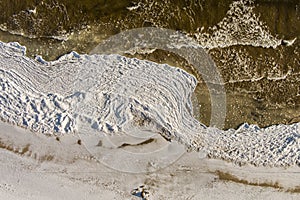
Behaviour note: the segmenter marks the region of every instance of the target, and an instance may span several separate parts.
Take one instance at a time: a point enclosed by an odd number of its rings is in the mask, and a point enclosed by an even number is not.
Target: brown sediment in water
[[[233,64],[234,58],[222,57],[222,62],[216,58],[221,57],[213,52],[222,51],[224,56],[224,50],[220,49],[214,50],[211,54],[215,61],[224,80],[225,84],[227,105],[227,109],[225,125],[224,129],[232,128],[236,128],[240,125],[245,122],[252,124],[257,124],[262,127],[266,127],[275,124],[285,124],[296,123],[300,112],[300,95],[300,88],[296,87],[300,85],[297,74],[299,73],[292,74],[285,78],[276,80],[268,79],[272,75],[268,70],[268,65],[275,66],[281,64],[270,62],[266,63],[264,58],[268,58],[269,52],[275,52],[279,54],[278,50],[270,49],[264,53],[264,48],[250,47],[228,47],[229,50],[238,52],[239,49],[252,49],[251,59],[246,62],[249,67],[253,66],[251,71],[244,70],[244,65]],[[185,60],[172,53],[158,50],[150,54],[142,54],[128,55],[126,56],[154,61],[160,63],[165,63],[182,68],[196,77],[200,81],[195,91],[194,113],[196,118],[204,124],[209,125],[211,113],[210,97],[208,89],[198,72],[193,70],[193,67],[188,64]],[[255,60],[254,50],[259,50],[262,54],[260,59]],[[290,69],[283,68],[278,70],[279,76],[286,74]],[[258,81],[254,80],[256,73]],[[248,72],[254,74],[249,76]]]
[[[260,0],[256,2],[255,11],[260,15],[260,19],[268,26],[271,33],[278,35],[284,39],[292,37],[299,36],[300,28],[299,24],[300,18],[300,2],[297,0],[276,0],[278,1],[270,0]]]
[[[2,0],[0,4],[0,24],[7,26],[5,31],[0,31],[0,40],[5,42],[18,41],[27,47],[27,55],[33,57],[38,54],[43,56],[47,60],[53,60],[61,55],[74,50],[80,53],[88,53],[100,42],[110,36],[129,29],[149,26],[162,27],[181,31],[192,35],[199,32],[211,32],[210,28],[217,25],[226,15],[233,0],[220,1],[200,0],[185,1],[177,0],[173,1],[167,0],[144,0],[140,1],[128,0],[117,1],[91,0],[76,1],[66,0],[55,1],[51,0],[41,1],[28,0],[24,1],[18,0]],[[299,59],[300,51],[299,35],[300,31],[300,1],[292,0],[275,1],[267,0],[258,0],[253,3],[255,13],[266,26],[272,35],[280,39],[287,40],[297,38],[292,46],[280,46],[275,49],[250,46],[238,45],[221,48],[216,48],[208,50],[216,64],[224,80],[227,98],[227,108],[225,129],[234,128],[245,122],[265,127],[274,124],[285,124],[298,122],[298,118],[300,110],[300,63]],[[161,63],[165,63],[182,68],[196,76],[199,81],[194,97],[194,109],[195,117],[203,123],[209,126],[211,111],[209,91],[198,73],[183,59],[171,53],[158,50],[150,54],[141,55],[137,54],[133,56]],[[68,40],[56,39],[51,36],[61,36],[68,35]],[[127,8],[133,6],[138,6],[133,11]],[[244,1],[247,6],[250,1]]]

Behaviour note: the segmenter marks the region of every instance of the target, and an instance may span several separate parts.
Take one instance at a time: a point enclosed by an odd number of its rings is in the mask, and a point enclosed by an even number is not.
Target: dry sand
[[[275,168],[259,168],[248,166],[241,167],[219,160],[200,158],[198,153],[186,153],[177,161],[165,168],[154,172],[135,174],[116,171],[93,159],[84,146],[77,143],[78,139],[76,135],[67,135],[59,137],[59,142],[55,138],[38,134],[1,122],[1,150],[1,161],[0,199],[116,199],[142,199],[132,194],[134,189],[144,185],[149,194],[149,199],[298,199],[300,195],[299,191],[300,179],[299,168],[289,168],[285,169]],[[298,185],[298,191],[287,192],[288,189],[297,188]],[[122,160],[118,163],[122,166]],[[245,184],[247,180],[251,184]],[[258,184],[263,186],[254,186]]]

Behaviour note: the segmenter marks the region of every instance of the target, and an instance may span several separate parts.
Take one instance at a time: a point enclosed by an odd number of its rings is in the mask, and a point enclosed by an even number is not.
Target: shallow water
[[[227,111],[225,128],[236,127],[244,122],[265,126],[282,123],[286,124],[300,121],[300,61],[299,57],[300,49],[300,5],[299,1],[281,0],[236,1],[228,0],[220,2],[207,0],[194,0],[190,1],[178,0],[174,1],[166,0],[157,1],[149,0],[136,1],[132,0],[124,1],[115,0],[111,1],[101,0],[94,1],[48,0],[43,1],[21,0],[1,0],[0,5],[1,14],[0,19],[0,40],[5,42],[17,41],[26,46],[28,56],[42,55],[46,60],[53,60],[62,55],[73,50],[82,53],[89,53],[97,44],[110,36],[129,29],[150,26],[167,28],[180,31],[194,38],[205,47],[214,60],[224,80],[227,98]],[[194,109],[197,119],[208,125],[210,120],[210,100],[208,91],[200,75],[183,59],[167,52],[157,50],[150,54],[135,54],[136,57],[150,60],[161,63],[168,63],[180,67],[197,76],[199,83],[195,93]],[[249,14],[249,20],[239,21],[235,19]],[[292,40],[296,38],[295,42],[289,47],[284,40]],[[229,10],[235,11],[230,15]],[[256,30],[257,25],[262,29]]]

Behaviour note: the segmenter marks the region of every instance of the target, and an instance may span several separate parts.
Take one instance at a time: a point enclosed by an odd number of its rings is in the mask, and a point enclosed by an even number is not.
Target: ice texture
[[[258,166],[283,166],[300,165],[300,124],[284,125],[276,125],[265,128],[260,128],[254,125],[243,124],[239,129],[221,130],[214,127],[207,127],[196,120],[193,116],[191,98],[197,83],[196,78],[183,70],[169,66],[141,60],[128,58],[117,55],[80,55],[75,52],[66,55],[55,61],[48,62],[39,57],[35,60],[26,57],[26,48],[21,46],[17,43],[0,43],[0,80],[1,84],[0,101],[0,115],[1,119],[44,134],[81,132],[79,124],[83,122],[89,125],[96,132],[109,135],[131,133],[137,127],[147,127],[154,133],[160,134],[168,140],[175,140],[183,144],[189,149],[203,152],[209,157],[227,160],[239,164],[252,164]]]

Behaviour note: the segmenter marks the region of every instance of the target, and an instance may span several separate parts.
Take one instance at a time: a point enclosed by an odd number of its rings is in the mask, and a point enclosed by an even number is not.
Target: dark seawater
[[[286,124],[300,122],[300,2],[296,0],[261,0],[253,1],[243,0],[239,1],[227,0],[222,1],[206,0],[105,0],[0,0],[0,40],[4,42],[16,41],[27,47],[27,56],[34,57],[41,54],[46,60],[55,60],[60,56],[73,50],[82,53],[89,53],[97,44],[105,39],[122,31],[140,27],[162,27],[180,31],[197,40],[199,44],[204,46],[215,62],[224,80],[227,97],[227,110],[225,128],[235,128],[242,123],[246,122],[264,127],[269,125],[282,123]],[[160,63],[166,63],[183,68],[196,76],[200,81],[195,93],[195,115],[202,122],[208,125],[210,120],[210,100],[208,91],[200,75],[183,59],[174,54],[160,50],[157,50],[150,54],[135,54],[134,57],[151,60]]]

